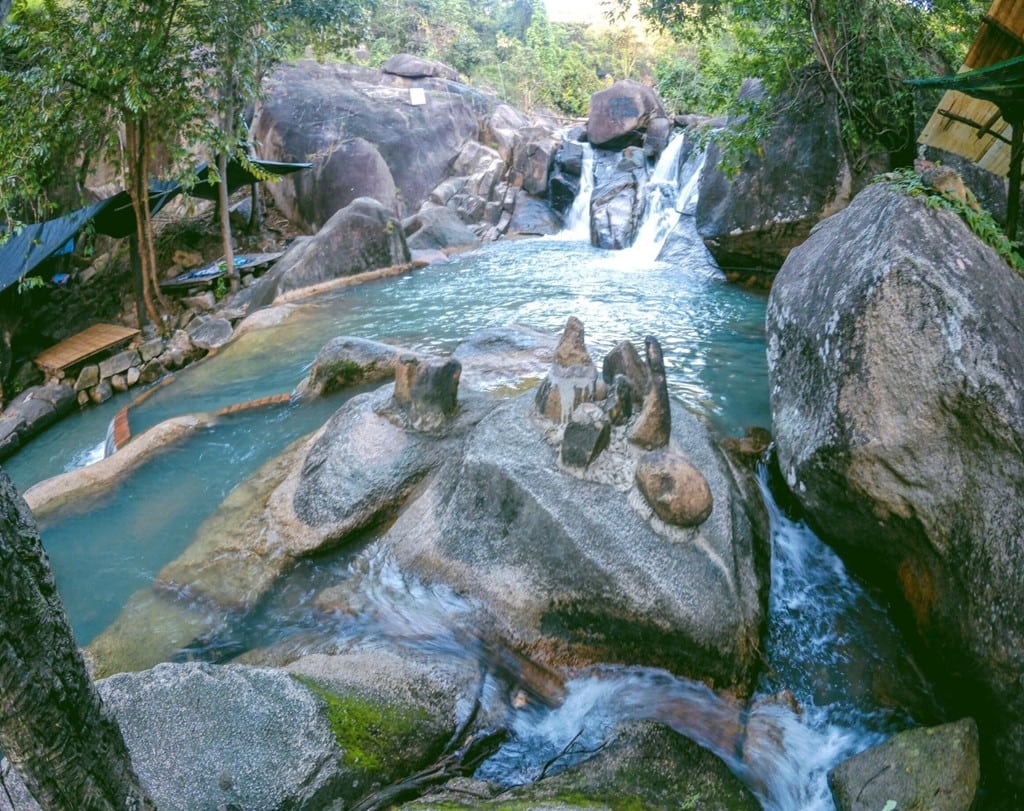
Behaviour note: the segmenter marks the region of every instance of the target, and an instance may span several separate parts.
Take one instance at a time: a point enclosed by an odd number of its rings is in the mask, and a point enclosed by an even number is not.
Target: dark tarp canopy
[[[55,256],[91,222],[98,233],[117,238],[128,237],[135,233],[136,224],[130,196],[125,190],[116,195],[60,217],[24,227],[0,245],[0,292],[35,270],[47,260]],[[155,214],[180,192],[211,200],[217,197],[216,183],[211,182],[209,167],[203,162],[196,170],[196,181],[188,190],[177,181],[162,181],[151,183],[149,190],[149,207],[151,214]],[[228,192],[262,180],[266,174],[283,175],[311,167],[309,163],[285,163],[252,159],[248,162],[263,174],[258,176],[242,163],[232,160],[228,169]]]
[[[244,162],[233,159],[228,163],[227,182],[229,194],[244,186],[263,181],[267,175],[282,176],[311,167],[311,163],[290,163],[252,159],[248,159]],[[218,195],[217,184],[210,179],[211,171],[209,165],[204,162],[198,166],[195,172],[196,182],[186,190],[186,194],[208,200],[216,200]],[[248,166],[254,167],[259,174],[254,173]]]
[[[25,226],[0,246],[0,291],[14,284],[48,259],[56,255],[96,214],[104,202],[100,202],[58,218],[41,223]]]

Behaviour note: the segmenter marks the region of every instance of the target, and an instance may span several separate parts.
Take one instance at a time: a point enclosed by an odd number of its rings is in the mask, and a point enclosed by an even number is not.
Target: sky
[[[550,20],[560,22],[603,22],[606,9],[602,5],[608,0],[545,0],[545,5]]]

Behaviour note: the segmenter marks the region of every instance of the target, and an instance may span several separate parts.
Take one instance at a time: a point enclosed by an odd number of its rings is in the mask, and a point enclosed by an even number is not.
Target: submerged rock
[[[769,373],[774,434],[781,471],[815,528],[870,581],[886,590],[898,607],[897,617],[928,655],[922,663],[955,699],[957,708],[977,719],[988,764],[1012,785],[1024,786],[1024,607],[1024,545],[1024,319],[1024,281],[956,216],[879,184],[860,193],[849,208],[822,224],[788,259],[773,288],[767,311]]]
[[[931,811],[970,811],[974,804],[980,774],[977,726],[971,718],[933,728],[914,729],[897,734],[884,743],[869,749],[844,761],[829,772],[828,781],[838,811],[878,811],[887,807],[895,809],[927,809]]]
[[[471,335],[458,345],[451,356],[462,364],[462,381],[467,387],[498,394],[512,394],[520,392],[542,380],[554,359],[557,336],[526,325],[513,323],[507,326],[485,329]]]
[[[121,669],[138,669],[172,657],[180,647],[209,636],[230,616],[252,611],[281,575],[302,558],[343,544],[358,532],[393,517],[422,479],[445,460],[492,402],[480,395],[467,397],[456,418],[430,434],[404,428],[392,418],[391,386],[351,398],[315,435],[298,441],[229,493],[217,510],[201,524],[188,549],[158,573],[153,589],[140,591],[114,624],[89,645],[99,673],[108,675]]]

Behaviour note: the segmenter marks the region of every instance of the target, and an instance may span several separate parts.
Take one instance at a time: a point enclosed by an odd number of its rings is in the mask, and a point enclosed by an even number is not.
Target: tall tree
[[[228,203],[227,173],[230,159],[245,161],[248,148],[243,114],[245,107],[260,95],[263,77],[277,55],[278,47],[273,35],[279,5],[271,0],[226,0],[200,6],[197,23],[207,43],[201,52],[209,83],[211,107],[204,139],[206,147],[216,156],[217,166],[220,224],[224,256],[233,292],[239,289],[239,273],[235,266]]]
[[[0,746],[42,809],[151,809],[156,808],[133,770],[126,744],[115,721],[104,708],[98,693],[90,680],[55,587],[52,573],[31,514],[5,473],[0,471],[0,682]]]

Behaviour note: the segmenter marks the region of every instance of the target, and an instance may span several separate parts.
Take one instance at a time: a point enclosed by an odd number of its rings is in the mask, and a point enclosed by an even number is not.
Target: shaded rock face
[[[763,614],[764,555],[755,553],[754,529],[735,492],[730,469],[696,419],[679,408],[673,415],[673,444],[707,475],[718,508],[699,529],[685,529],[652,522],[653,512],[633,488],[635,461],[621,429],[583,475],[573,475],[559,467],[559,450],[545,437],[553,424],[534,416],[534,395],[530,392],[495,409],[473,431],[460,458],[451,459],[433,476],[423,494],[405,509],[383,540],[402,567],[429,582],[442,582],[482,604],[494,634],[543,664],[558,666],[617,661],[663,666],[720,686],[746,690],[757,660],[756,646]]]
[[[650,450],[665,446],[669,441],[671,429],[671,411],[661,345],[655,338],[648,336],[645,340],[645,348],[648,385],[638,420],[630,427],[629,440],[639,446]]]
[[[640,148],[630,147],[622,152],[594,151],[594,188],[591,199],[591,243],[597,247],[609,249],[621,249],[629,247],[633,242],[642,217],[642,201],[640,190],[648,178],[647,163]]]
[[[782,264],[791,249],[803,242],[815,224],[846,205],[850,197],[850,172],[842,145],[835,94],[821,77],[804,82],[800,96],[780,98],[774,107],[774,122],[766,139],[759,144],[759,153],[746,155],[736,176],[731,178],[721,169],[721,149],[712,143],[700,181],[696,217],[697,230],[718,264],[732,279],[769,278]]]
[[[436,185],[449,176],[451,163],[468,140],[474,139],[493,103],[471,88],[438,77],[416,80],[427,96],[426,105],[411,105],[408,78],[352,66],[302,63],[279,66],[268,81],[269,95],[253,122],[253,136],[261,142],[267,159],[314,162],[313,168],[267,186],[287,218],[314,233],[337,211],[361,195],[373,196],[385,207],[397,206],[396,215],[416,210]]]
[[[250,311],[270,303],[280,294],[370,270],[409,263],[410,255],[401,224],[383,205],[370,198],[359,198],[335,214],[314,237],[295,242],[275,266],[252,286],[249,301]]]
[[[929,160],[954,169],[962,178],[965,184],[975,196],[982,207],[989,211],[1000,224],[1005,226],[1008,190],[1008,183],[1006,178],[983,169],[977,164],[953,153],[928,146],[924,151],[924,155]]]
[[[564,217],[569,212],[580,188],[583,159],[583,148],[581,144],[570,141],[563,141],[555,152],[552,171],[548,186],[548,201],[553,210]]]
[[[587,129],[590,142],[597,148],[616,149],[639,144],[643,134],[654,119],[667,117],[664,109],[654,90],[647,86],[631,80],[620,80],[608,89],[595,93],[590,100]]]
[[[895,802],[895,808],[926,808],[932,811],[970,811],[974,802],[980,774],[977,726],[972,719],[968,719],[932,728],[915,729],[899,733],[887,741],[850,758],[830,771],[828,781],[838,811],[875,811]]]
[[[954,705],[978,719],[986,761],[1016,786],[1024,785],[1024,625],[1024,592],[1019,574],[1024,570],[1024,310],[1024,283],[951,212],[935,211],[880,184],[860,193],[848,209],[826,222],[785,263],[769,299],[767,326],[773,428],[781,471],[815,527],[869,579],[885,588],[903,608],[902,620],[930,655],[934,678],[949,687]]]
[[[507,227],[507,233],[511,234],[535,236],[543,236],[556,234],[562,230],[564,224],[561,218],[545,201],[533,198],[521,190],[516,196],[515,210],[512,218]]]

